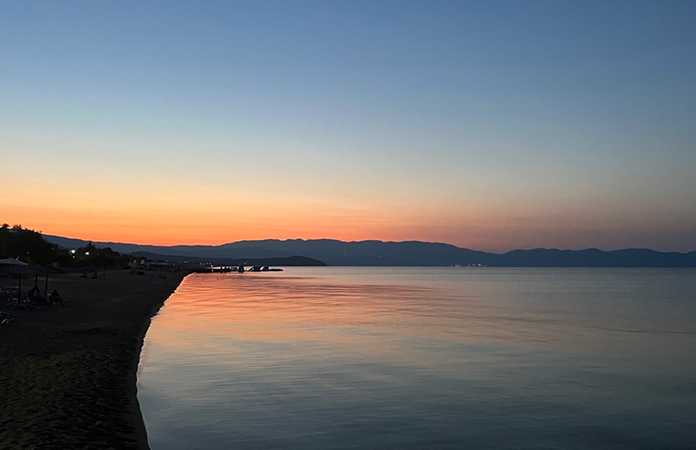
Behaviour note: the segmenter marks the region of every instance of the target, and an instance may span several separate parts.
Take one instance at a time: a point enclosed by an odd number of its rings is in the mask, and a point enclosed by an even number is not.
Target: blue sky
[[[0,143],[14,182],[25,183],[24,193],[0,202],[5,221],[83,238],[173,243],[216,242],[253,238],[423,239],[491,250],[520,247],[601,248],[640,247],[687,251],[696,250],[696,149],[696,58],[696,2],[619,1],[341,2],[92,2],[16,2],[0,1],[0,99]],[[59,194],[55,201],[40,198],[46,187]]]

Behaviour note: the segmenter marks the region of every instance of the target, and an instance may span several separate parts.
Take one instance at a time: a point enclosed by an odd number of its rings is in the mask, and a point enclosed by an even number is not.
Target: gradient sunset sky
[[[216,244],[245,239],[323,238],[439,241],[481,250],[504,251],[516,248],[650,248],[666,251],[696,251],[696,1],[150,1],[0,1],[0,222],[19,224],[47,233],[93,240],[157,244]]]

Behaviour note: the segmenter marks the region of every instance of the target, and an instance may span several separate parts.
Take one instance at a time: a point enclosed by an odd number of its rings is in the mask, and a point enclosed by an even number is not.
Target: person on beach
[[[57,290],[58,289],[54,289],[54,290],[50,295],[49,299],[50,303],[55,304],[59,303],[63,306],[65,306],[65,305],[60,295]]]
[[[34,286],[28,293],[28,297],[30,301],[40,301],[44,300],[44,298],[39,289],[38,286]]]

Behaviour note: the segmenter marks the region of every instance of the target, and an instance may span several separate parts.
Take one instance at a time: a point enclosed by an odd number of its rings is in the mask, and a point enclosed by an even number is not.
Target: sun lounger
[[[43,309],[42,306],[27,299],[21,300],[17,298],[13,298],[8,304],[11,308],[16,309],[22,309],[26,311],[37,311]]]
[[[12,305],[16,303],[18,297],[15,291],[9,289],[2,286],[0,286],[0,304]]]
[[[16,317],[10,314],[0,311],[0,325],[3,325],[12,323],[16,321]]]

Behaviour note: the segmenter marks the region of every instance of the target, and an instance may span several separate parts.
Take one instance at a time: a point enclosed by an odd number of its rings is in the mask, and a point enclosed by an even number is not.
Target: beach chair
[[[26,297],[22,301],[17,297],[11,297],[6,305],[13,309],[22,309],[26,311],[38,311],[44,308],[40,305],[31,301]]]
[[[26,311],[38,311],[43,309],[43,306],[40,305],[30,301],[19,301],[16,305],[17,310],[18,309],[22,309]]]
[[[16,317],[10,314],[0,311],[0,325],[4,325],[9,324],[16,322]]]
[[[0,285],[0,304],[7,305],[11,306],[17,302],[17,295],[11,290]]]

